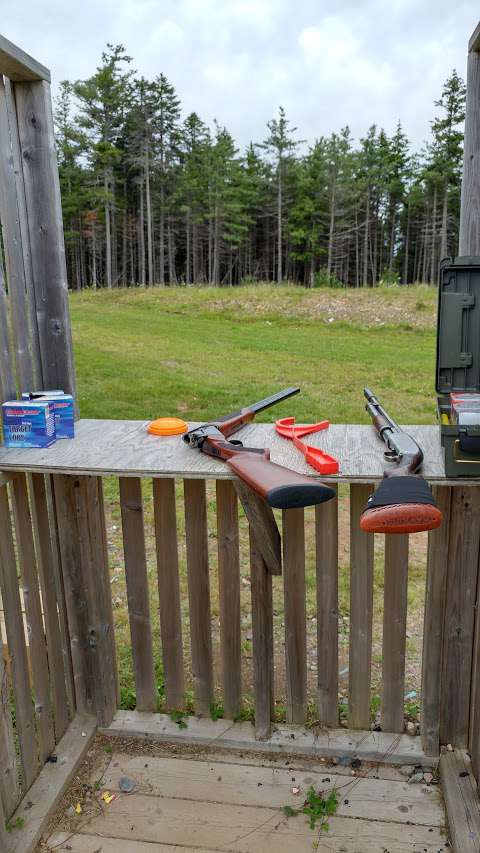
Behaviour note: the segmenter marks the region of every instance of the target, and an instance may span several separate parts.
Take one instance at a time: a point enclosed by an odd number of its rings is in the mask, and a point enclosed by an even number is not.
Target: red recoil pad
[[[383,480],[379,487],[371,496],[367,506],[360,519],[360,526],[363,531],[368,532],[390,534],[405,534],[426,531],[438,528],[442,521],[442,514],[435,502],[429,486],[422,477],[414,475],[393,475]]]

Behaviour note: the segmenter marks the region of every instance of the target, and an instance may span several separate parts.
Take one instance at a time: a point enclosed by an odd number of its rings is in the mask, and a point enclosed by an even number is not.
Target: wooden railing
[[[0,449],[0,467],[10,481],[0,487],[0,576],[9,658],[2,674],[3,692],[0,749],[6,757],[0,788],[4,811],[11,813],[20,792],[10,781],[19,775],[27,788],[75,713],[96,715],[99,725],[108,728],[119,706],[119,681],[109,553],[114,546],[112,524],[106,518],[103,475],[108,477],[108,515],[120,516],[123,560],[115,549],[115,575],[124,569],[137,711],[150,712],[160,709],[155,662],[161,645],[162,711],[190,711],[207,717],[221,703],[225,718],[236,719],[252,695],[242,676],[242,616],[245,612],[245,592],[240,570],[249,559],[254,719],[257,738],[268,738],[272,730],[275,675],[286,687],[280,692],[287,722],[333,728],[339,725],[339,557],[338,553],[339,505],[349,507],[350,551],[347,726],[366,731],[372,722],[372,637],[375,559],[373,535],[360,531],[359,518],[382,464],[380,444],[368,427],[331,428],[331,434],[319,437],[325,449],[345,459],[341,497],[311,510],[288,510],[277,515],[282,535],[282,577],[273,577],[266,567],[256,534],[250,530],[249,556],[246,552],[248,529],[233,483],[221,465],[169,440],[155,445],[140,422],[80,422],[74,442],[59,442],[47,451]],[[480,542],[480,487],[460,482],[454,486],[436,473],[435,434],[425,427],[419,435],[426,449],[426,473],[430,473],[445,523],[429,536],[423,635],[421,737],[426,755],[438,755],[440,743],[470,748],[477,773],[479,756],[479,627],[476,604]],[[404,729],[405,664],[407,639],[409,538],[398,536],[385,539],[381,673],[381,730],[400,734]],[[306,557],[314,560],[316,581],[317,681],[312,709],[311,672],[308,668],[306,605]],[[372,481],[352,482],[345,443],[357,433],[361,434]],[[276,445],[268,426],[249,427],[248,443],[264,444],[267,429],[275,457],[286,442]],[[277,642],[274,656],[274,621],[284,618],[284,652]],[[152,608],[159,611],[160,643],[152,632]],[[212,572],[218,572],[218,599],[211,594]],[[274,613],[273,581],[277,603],[283,587],[283,602]],[[21,752],[16,758],[11,732],[18,737]],[[291,457],[289,462],[302,471],[303,462]],[[186,686],[193,691],[186,706]],[[150,571],[154,552],[157,572]],[[211,613],[219,614],[219,631]]]

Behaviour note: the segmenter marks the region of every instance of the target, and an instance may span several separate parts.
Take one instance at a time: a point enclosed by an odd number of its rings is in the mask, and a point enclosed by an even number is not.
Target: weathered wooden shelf
[[[226,465],[188,447],[180,436],[158,437],[147,433],[147,421],[82,419],[76,425],[76,437],[72,440],[61,440],[48,449],[21,449],[0,447],[0,470],[101,475],[232,479],[233,475]],[[369,482],[382,478],[385,465],[383,457],[384,446],[371,425],[346,425],[332,424],[329,429],[309,436],[308,442],[337,457],[340,462],[340,474],[327,478],[338,482]],[[290,441],[277,435],[272,424],[257,423],[246,426],[237,435],[248,447],[270,447],[272,461],[285,465],[301,473],[319,477],[305,462],[303,457]],[[443,484],[478,483],[476,478],[446,480],[442,449],[440,443],[438,426],[416,425],[405,427],[422,446],[425,456],[423,474],[430,482]]]

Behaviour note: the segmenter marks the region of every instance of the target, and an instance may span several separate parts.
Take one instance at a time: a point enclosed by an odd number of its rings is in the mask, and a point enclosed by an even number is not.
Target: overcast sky
[[[356,138],[374,122],[391,132],[400,118],[407,134],[418,147],[427,136],[435,99],[439,97],[444,80],[454,67],[465,77],[467,42],[480,16],[480,6],[473,0],[258,0],[45,0],[1,0],[0,32],[51,69],[54,84],[63,79],[78,79],[92,74],[107,42],[124,44],[138,72],[150,78],[163,71],[178,90],[185,115],[194,110],[210,125],[214,118],[227,127],[241,145],[264,139],[266,123],[282,104],[300,136],[310,141],[349,124]]]

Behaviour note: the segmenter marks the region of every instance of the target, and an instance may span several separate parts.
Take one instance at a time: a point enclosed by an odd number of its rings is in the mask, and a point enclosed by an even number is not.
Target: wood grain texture
[[[6,665],[2,654],[0,654],[0,800],[6,820],[10,818],[18,804],[21,797],[16,757],[15,742],[12,720],[10,697],[10,687]]]
[[[273,575],[281,575],[282,571],[281,556],[281,539],[272,508],[246,484],[239,479],[234,479],[234,486],[239,498],[251,528],[255,530],[256,539],[268,571]]]
[[[239,713],[241,705],[241,681],[242,667],[240,617],[240,574],[238,506],[237,495],[232,482],[216,480],[218,569],[220,610],[220,636],[224,716],[228,719],[235,719]]]
[[[368,498],[372,491],[372,485],[351,485],[350,490],[350,558],[351,564],[350,587],[350,636],[349,659],[349,725],[353,728],[368,728],[370,723],[370,702],[373,606],[373,534],[363,532],[359,525],[360,516],[365,508]]]
[[[468,55],[467,66],[467,89],[464,143],[463,174],[462,178],[459,241],[459,255],[467,255],[474,256],[480,254],[480,54],[475,50],[471,50]]]
[[[50,88],[49,83],[43,80],[36,82],[17,82],[14,86],[26,205],[28,210],[28,225],[35,297],[37,309],[37,327],[42,366],[42,376],[45,387],[62,388],[76,397],[76,388],[69,314],[68,293],[58,168],[55,147]]]
[[[55,741],[52,710],[50,698],[50,676],[45,633],[44,629],[35,551],[26,475],[18,474],[12,482],[12,489],[17,548],[27,627],[30,663],[32,673],[35,702],[35,714],[40,760],[42,766],[54,749]]]
[[[85,419],[76,423],[76,438],[69,441],[60,441],[48,449],[21,449],[0,447],[0,470],[46,471],[54,473],[137,476],[235,479],[229,467],[211,457],[191,449],[177,436],[163,437],[161,441],[147,432],[148,421],[94,420]],[[371,482],[382,479],[385,465],[383,455],[384,445],[372,426],[332,424],[329,429],[309,436],[310,443],[339,458],[341,465],[340,473],[334,477],[322,478],[326,482]],[[292,442],[277,435],[273,424],[258,423],[244,427],[238,434],[239,438],[253,447],[270,447],[272,461],[287,466],[300,473],[317,477]],[[406,426],[405,428],[423,448],[425,456],[423,474],[429,482],[458,486],[473,481],[466,479],[446,480],[438,426]],[[192,421],[190,428],[199,425]]]
[[[453,752],[445,752],[440,759],[440,772],[452,847],[454,853],[480,853],[480,803],[479,794],[471,768],[470,761],[464,752],[457,750]]]
[[[473,772],[478,783],[480,783],[480,574],[477,586],[475,614],[474,642],[472,656],[472,677],[470,701],[470,708],[469,731],[468,745],[471,758]]]
[[[52,545],[50,522],[48,510],[45,477],[39,473],[30,476],[30,490],[32,501],[32,515],[38,564],[38,570],[41,588],[52,693],[52,699],[56,741],[58,742],[65,732],[73,709],[73,700],[68,698],[67,683],[67,667],[71,668],[70,646],[67,638],[63,637],[60,627],[59,614],[64,606],[63,598],[58,601],[56,577],[58,572]]]
[[[306,602],[305,571],[305,540],[304,509],[285,509],[282,514],[284,586],[285,652],[285,666],[287,705],[286,719],[288,723],[303,724],[306,718],[307,685]]]
[[[338,494],[336,498],[315,507],[316,578],[317,588],[317,712],[320,725],[334,727],[338,725]],[[333,487],[337,492],[337,485]]]
[[[197,714],[205,716],[209,715],[213,697],[213,674],[209,571],[208,548],[208,538],[205,485],[204,481],[186,479],[184,483],[185,521],[191,646],[195,709]]]
[[[469,41],[468,50],[471,51],[480,51],[480,22],[476,27]]]
[[[382,706],[381,713],[382,727],[385,731],[402,733],[404,729],[405,658],[407,613],[408,569],[408,561],[409,539],[408,535],[385,536],[385,562],[382,666]]]
[[[452,490],[446,587],[440,720],[440,743],[450,743],[457,747],[466,747],[468,742],[469,711],[476,597],[478,572],[478,560],[480,541],[480,526],[478,522],[480,510],[480,486],[462,487]]]
[[[185,692],[180,589],[179,581],[175,483],[173,479],[153,480],[154,517],[155,527],[161,635],[166,706],[168,710],[183,709]]]
[[[255,531],[250,527],[250,561],[252,617],[254,697],[255,711],[255,735],[258,740],[264,740],[270,737],[273,702],[273,615],[272,592],[272,575],[268,571],[256,541]]]
[[[4,609],[4,614],[16,709],[16,728],[18,733],[23,775],[26,788],[30,787],[39,769],[38,751],[35,735],[35,725],[28,665],[16,563],[7,490],[4,486],[0,491],[0,529],[3,533],[0,537],[0,585]]]
[[[422,663],[422,700],[421,719],[422,745],[427,755],[439,755],[440,701],[442,689],[442,665],[444,634],[444,621],[450,523],[451,487],[434,487],[433,492],[437,504],[443,515],[443,524],[436,530],[430,531],[428,539],[427,575],[426,582]]]
[[[2,403],[7,400],[15,399],[16,395],[16,388],[14,372],[14,363],[12,342],[10,336],[5,276],[3,264],[3,260],[0,256],[0,402]]]
[[[45,80],[50,81],[50,73],[48,69],[16,45],[8,40],[4,36],[0,36],[0,75],[4,75],[12,80]]]
[[[1,798],[0,799],[0,850],[6,850],[7,844],[6,817],[6,816]]]
[[[131,642],[136,693],[136,705],[139,711],[155,711],[157,706],[157,692],[155,680],[147,569],[145,543],[142,490],[141,480],[137,478],[119,478],[119,485],[123,538],[124,557]]]

